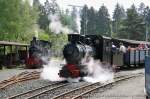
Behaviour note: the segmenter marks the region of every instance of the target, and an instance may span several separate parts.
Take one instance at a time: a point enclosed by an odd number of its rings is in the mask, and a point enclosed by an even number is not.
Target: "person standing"
[[[113,64],[113,55],[116,51],[117,49],[113,42],[111,44],[111,53],[110,54],[111,60],[110,64],[111,63],[112,66]]]
[[[125,53],[126,53],[127,49],[126,48],[123,44],[124,43],[120,43],[120,46],[119,51]]]

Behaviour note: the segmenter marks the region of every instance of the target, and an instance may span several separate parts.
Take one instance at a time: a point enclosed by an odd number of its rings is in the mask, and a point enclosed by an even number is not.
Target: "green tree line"
[[[134,4],[129,8],[125,10],[123,6],[116,4],[115,9],[114,9],[112,18],[110,18],[110,15],[107,8],[104,4],[100,6],[99,10],[95,10],[93,7],[89,8],[85,5],[80,12],[81,18],[81,29],[82,30],[78,31],[76,21],[78,10],[74,7],[72,7],[72,10],[66,9],[66,11],[62,11],[56,2],[56,0],[47,0],[42,4],[37,0],[33,0],[33,4],[31,5],[29,1],[30,0],[0,0],[0,40],[15,41],[29,43],[29,42],[36,33],[38,33],[39,39],[42,39],[50,41],[56,45],[60,45],[55,43],[61,42],[67,42],[67,38],[66,34],[55,34],[49,27],[50,22],[51,24],[51,20],[49,19],[49,15],[57,14],[62,24],[75,32],[79,32],[82,34],[94,34],[112,37],[129,39],[140,40],[145,40],[146,38],[146,32],[148,35],[148,40],[150,40],[150,8],[142,3],[137,8]],[[53,48],[57,48],[56,46]]]
[[[0,40],[17,41],[26,41],[26,40],[32,33],[33,27],[36,22],[37,16],[37,12],[35,12],[34,8],[30,6],[28,1],[14,0],[0,0]]]
[[[94,7],[88,8],[87,5],[84,6],[81,12],[81,34],[94,34],[106,36],[118,38],[130,39],[137,40],[146,40],[146,32],[147,34],[147,40],[149,40],[150,42],[150,9],[149,7],[144,5],[144,3],[141,3],[136,9],[136,6],[134,4],[129,8],[125,11],[124,7],[118,4],[116,4],[113,14],[112,19],[111,19],[106,6],[104,5],[101,6],[98,11],[93,8]]]

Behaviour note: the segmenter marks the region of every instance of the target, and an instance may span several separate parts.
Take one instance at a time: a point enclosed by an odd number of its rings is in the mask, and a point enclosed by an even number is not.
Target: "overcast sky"
[[[61,9],[71,8],[71,7],[67,5],[75,5],[82,6],[86,4],[88,5],[88,7],[94,6],[93,7],[98,10],[101,5],[104,4],[108,9],[110,15],[112,15],[113,12],[116,4],[117,4],[117,2],[122,5],[125,9],[129,8],[133,3],[137,6],[139,6],[139,5],[142,1],[145,5],[150,7],[150,0],[57,0],[57,2],[59,5]],[[46,1],[44,0],[40,0],[42,3]]]

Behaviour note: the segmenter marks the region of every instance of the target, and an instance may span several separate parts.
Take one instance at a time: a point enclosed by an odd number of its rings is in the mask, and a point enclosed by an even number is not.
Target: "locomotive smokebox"
[[[79,61],[84,57],[86,53],[86,49],[83,45],[74,43],[70,43],[66,45],[65,44],[63,52],[64,58],[65,58],[67,63],[70,64],[68,63],[74,64],[78,64]]]

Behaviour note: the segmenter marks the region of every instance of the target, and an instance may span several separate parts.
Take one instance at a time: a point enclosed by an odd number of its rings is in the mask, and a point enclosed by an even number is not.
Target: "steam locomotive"
[[[28,54],[25,64],[26,62],[26,68],[33,68],[31,69],[35,68],[39,68],[42,67],[43,64],[46,64],[46,60],[43,60],[42,57],[45,57],[49,55],[50,53],[50,51],[51,43],[47,41],[43,40],[37,40],[36,37],[33,37],[33,39],[30,43],[29,50],[29,56]]]
[[[66,65],[63,66],[59,73],[59,76],[62,77],[68,78],[69,77],[73,78],[82,77],[86,76],[88,73],[86,70],[86,66],[85,66],[81,64],[82,60],[86,55],[88,53],[89,56],[94,58],[94,59],[109,63],[116,66],[115,69],[118,67],[132,67],[134,68],[143,64],[144,64],[144,60],[145,56],[149,54],[149,49],[132,50],[128,50],[126,53],[118,52],[120,51],[116,49],[116,50],[114,53],[112,50],[112,41],[119,49],[119,44],[122,43],[127,47],[128,46],[134,47],[134,48],[138,46],[141,42],[137,41],[132,40],[120,39],[115,39],[98,35],[84,35],[84,36],[77,34],[70,34],[69,33],[68,38],[69,43],[65,45],[63,51],[63,55],[66,60]],[[146,44],[150,44],[149,42],[144,42],[144,41],[141,43]]]
[[[103,49],[99,46],[102,42],[98,41],[101,39],[99,37],[95,35],[96,36],[92,35],[83,36],[76,34],[70,34],[69,33],[68,38],[69,43],[65,45],[63,51],[63,55],[66,61],[66,65],[63,66],[59,73],[59,76],[62,77],[68,78],[69,77],[73,78],[82,77],[86,76],[88,73],[87,69],[86,71],[86,66],[85,66],[81,63],[83,58],[93,57],[93,58],[97,59],[101,59],[101,56],[99,50]]]

